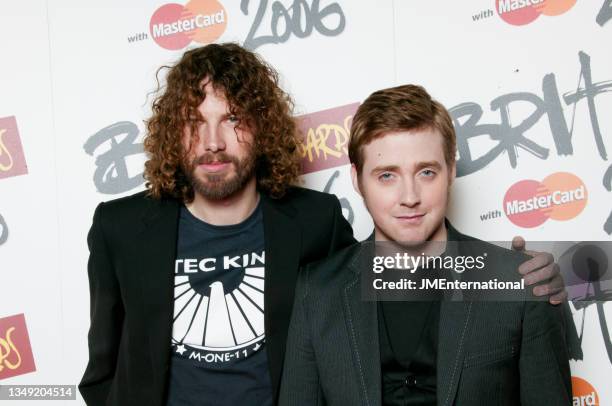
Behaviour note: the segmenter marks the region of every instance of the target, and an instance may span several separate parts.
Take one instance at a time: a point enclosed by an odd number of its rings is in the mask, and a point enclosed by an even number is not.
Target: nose
[[[216,152],[225,150],[226,145],[225,144],[223,132],[219,127],[220,126],[213,123],[204,123],[200,126],[199,133],[200,139],[203,146],[206,152]]]
[[[412,208],[420,204],[420,190],[418,184],[412,179],[406,179],[402,184],[400,192],[400,204],[404,206]]]

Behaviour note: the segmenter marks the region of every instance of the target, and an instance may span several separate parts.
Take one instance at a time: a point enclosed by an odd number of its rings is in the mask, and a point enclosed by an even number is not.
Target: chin
[[[408,243],[415,244],[423,241],[422,233],[416,230],[409,230],[411,231],[403,230],[394,230],[390,232],[385,234],[389,240],[399,243],[404,244]]]
[[[430,241],[434,236],[436,229],[429,227],[419,227],[419,229],[412,230],[408,233],[403,234],[407,238],[406,242],[421,242]]]
[[[427,240],[424,236],[424,234],[419,232],[420,233],[412,233],[408,235],[404,235],[400,242],[407,243],[411,244],[412,245],[421,243]]]

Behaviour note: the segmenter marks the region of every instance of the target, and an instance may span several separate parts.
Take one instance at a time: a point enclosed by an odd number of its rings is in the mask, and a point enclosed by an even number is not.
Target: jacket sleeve
[[[124,310],[121,298],[118,281],[113,266],[104,230],[102,216],[104,204],[102,202],[96,209],[87,240],[90,253],[88,263],[88,271],[90,294],[90,327],[88,337],[89,361],[79,386],[80,392],[88,406],[105,405],[115,373],[124,316]]]
[[[525,309],[519,366],[520,372],[521,405],[541,405],[541,403],[559,405],[571,405],[572,399],[571,378],[568,352],[565,337],[564,319],[561,306],[554,306],[546,302],[530,302],[525,303]]]
[[[356,241],[353,235],[353,229],[343,215],[340,203],[338,199],[335,195],[331,194],[333,201],[333,220],[332,222],[333,226],[331,236],[331,240],[328,253],[328,257],[336,252],[356,242]]]
[[[322,391],[319,382],[319,376],[315,358],[308,312],[308,266],[299,273],[295,298],[289,330],[283,372],[280,389],[279,406],[319,406],[325,404]]]

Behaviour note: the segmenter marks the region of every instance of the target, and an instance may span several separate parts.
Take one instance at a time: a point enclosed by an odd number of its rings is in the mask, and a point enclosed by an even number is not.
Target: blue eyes
[[[393,176],[391,173],[386,172],[381,174],[380,174],[378,178],[379,180],[384,181],[390,180]]]
[[[385,182],[388,181],[392,180],[395,176],[393,173],[387,172],[383,172],[378,176],[378,180]],[[425,169],[418,174],[424,176],[422,177],[430,178],[435,176],[436,174],[437,173],[432,170],[428,169]]]
[[[231,115],[233,116],[228,116],[227,119],[229,122],[234,123],[238,123],[240,121],[238,117]]]
[[[423,171],[420,173],[427,177],[432,177],[430,176],[436,175],[434,174],[436,173],[431,170],[427,169]]]
[[[396,177],[396,175],[392,172],[384,172],[379,175],[378,176],[378,181],[384,183],[390,183],[394,181]],[[420,172],[419,172],[417,176],[423,177],[427,180],[431,180],[432,179],[436,176],[436,172],[431,170],[432,169],[425,169]]]

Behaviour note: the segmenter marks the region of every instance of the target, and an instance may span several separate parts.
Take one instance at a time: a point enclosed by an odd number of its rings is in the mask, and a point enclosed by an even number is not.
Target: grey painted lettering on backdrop
[[[354,217],[354,212],[351,205],[349,200],[345,197],[339,199],[342,210],[347,210],[347,215],[346,217],[349,224],[353,225]],[[340,170],[336,170],[332,175],[326,184],[323,191],[325,193],[332,193],[331,188],[333,184],[340,174]]]
[[[472,102],[463,103],[449,109],[457,134],[457,146],[459,157],[457,164],[457,176],[461,177],[478,171],[484,168],[504,152],[506,152],[512,168],[516,168],[519,148],[543,160],[548,158],[550,150],[525,137],[525,133],[539,121],[543,115],[547,115],[553,141],[558,155],[569,155],[573,153],[572,139],[576,113],[576,105],[582,98],[586,100],[597,151],[602,160],[607,160],[607,154],[599,124],[595,102],[596,96],[602,93],[612,91],[612,81],[592,82],[590,57],[583,51],[579,52],[580,72],[580,82],[576,91],[563,94],[563,100],[566,106],[574,105],[571,115],[571,127],[567,125],[554,73],[545,75],[542,82],[543,98],[528,92],[507,93],[496,98],[490,104],[491,111],[499,111],[500,123],[480,123],[484,111],[479,104]],[[474,137],[487,136],[498,143],[483,155],[474,158],[468,141]],[[511,114],[511,105],[517,102],[527,102],[533,106],[532,112],[517,125],[512,125]],[[579,86],[584,81],[584,87]]]
[[[605,0],[596,18],[596,22],[601,26],[602,26],[609,22],[610,19],[612,19],[612,0]]]
[[[116,194],[128,191],[142,184],[144,181],[142,173],[132,177],[129,177],[125,158],[132,155],[143,154],[143,143],[134,143],[139,133],[138,127],[134,123],[126,121],[121,121],[106,127],[100,130],[89,138],[84,145],[84,149],[87,154],[93,156],[96,149],[105,143],[110,142],[110,149],[103,153],[97,156],[95,161],[96,169],[93,176],[93,181],[100,193],[109,194]],[[125,136],[120,141],[116,141],[120,136]]]
[[[9,235],[9,230],[7,224],[1,214],[0,216],[0,245],[4,244],[7,240]]]
[[[567,93],[563,96],[567,105],[575,104],[582,99],[586,99],[589,111],[590,118],[594,136],[598,151],[602,159],[607,160],[607,155],[602,135],[599,124],[595,103],[595,97],[599,94],[612,91],[612,81],[593,83],[592,79],[590,59],[589,55],[581,51],[579,57],[581,66],[580,77],[577,90],[572,93]],[[584,88],[580,88],[580,85],[584,79]],[[572,128],[575,115],[575,110],[572,119]]]
[[[571,142],[571,133],[568,127],[559,95],[560,93],[557,86],[555,75],[551,73],[544,76],[542,85],[544,104],[549,106],[547,116],[553,139],[557,152],[558,156],[573,155],[573,146]]]
[[[271,6],[271,20],[269,34],[260,35],[260,28],[267,11],[268,0],[260,0],[252,25],[243,44],[247,48],[253,50],[265,44],[277,44],[286,42],[292,34],[299,38],[305,38],[310,36],[314,30],[325,36],[336,36],[343,32],[346,24],[346,19],[342,9],[338,3],[332,3],[320,10],[320,0],[313,0],[310,4],[305,0],[293,0],[291,6],[286,7],[279,1],[274,1]],[[250,0],[241,0],[240,8],[244,15],[249,15],[249,6]],[[330,27],[323,22],[326,18],[333,21],[333,16],[337,16],[337,23],[334,27]]]
[[[610,165],[606,171],[603,178],[603,184],[604,186],[608,192],[612,192],[612,165]],[[604,225],[604,230],[608,235],[612,234],[612,211]]]

